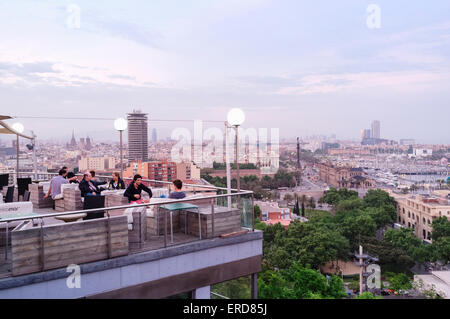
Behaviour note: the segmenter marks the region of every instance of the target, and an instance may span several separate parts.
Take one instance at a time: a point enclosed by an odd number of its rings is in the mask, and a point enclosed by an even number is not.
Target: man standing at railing
[[[152,191],[142,183],[142,176],[138,174],[134,176],[133,181],[128,187],[125,192],[123,197],[127,197],[129,201],[131,204],[135,203],[140,204],[144,203],[144,199],[143,201],[141,194],[143,190],[148,193],[150,198],[152,197]]]

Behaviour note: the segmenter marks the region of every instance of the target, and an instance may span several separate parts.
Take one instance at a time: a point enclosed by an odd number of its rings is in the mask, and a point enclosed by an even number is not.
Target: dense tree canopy
[[[345,289],[343,281],[340,277],[334,276],[327,278],[319,272],[308,267],[304,267],[295,262],[289,269],[278,271],[267,271],[258,279],[259,293],[259,298],[264,299],[335,299],[345,297]]]

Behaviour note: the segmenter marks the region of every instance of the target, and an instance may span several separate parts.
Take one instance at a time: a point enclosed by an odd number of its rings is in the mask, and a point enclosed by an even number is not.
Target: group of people
[[[116,172],[112,173],[112,178],[109,183],[99,181],[95,176],[95,171],[88,171],[83,174],[83,179],[79,182],[77,177],[73,172],[69,172],[67,167],[62,167],[57,176],[51,179],[49,189],[44,198],[50,197],[54,199],[61,194],[61,185],[69,183],[75,183],[79,184],[79,188],[82,197],[91,196],[101,196],[101,192],[106,189],[98,186],[108,184],[107,190],[116,190],[125,189],[124,196],[128,198],[130,204],[136,203],[138,204],[145,203],[142,197],[142,191],[146,191],[151,199],[152,193],[151,189],[146,186],[142,183],[142,176],[138,174],[134,176],[133,180],[127,188],[124,181],[120,178],[120,174]],[[178,179],[173,182],[174,191],[169,194],[169,199],[181,199],[187,196],[182,190],[183,184],[181,180]]]

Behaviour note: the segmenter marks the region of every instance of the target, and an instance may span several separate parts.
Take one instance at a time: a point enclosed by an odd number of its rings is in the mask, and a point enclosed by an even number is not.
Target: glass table
[[[171,204],[168,204],[159,206],[159,208],[161,208],[165,210],[170,212],[170,216],[171,238],[171,243],[173,243],[173,221],[172,216],[174,211],[184,210],[191,209],[197,209],[199,228],[199,235],[200,239],[202,239],[201,228],[201,223],[199,207],[195,205],[188,203],[175,203]],[[185,215],[185,234],[187,234],[187,212]],[[159,226],[159,213],[158,215],[158,224],[157,222],[158,228]],[[167,229],[167,225],[165,225],[166,230]],[[158,229],[158,235],[159,233],[159,228]]]

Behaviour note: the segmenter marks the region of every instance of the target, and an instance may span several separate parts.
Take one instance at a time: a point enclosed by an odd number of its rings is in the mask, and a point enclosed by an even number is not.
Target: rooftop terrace
[[[151,260],[168,258],[183,252],[190,254],[199,250],[238,244],[256,240],[260,249],[253,250],[246,258],[252,258],[262,254],[262,234],[253,230],[253,193],[249,191],[240,191],[234,190],[228,195],[227,190],[209,185],[185,185],[187,197],[181,200],[152,197],[149,203],[129,205],[123,203],[123,191],[106,192],[104,208],[54,211],[51,207],[42,207],[43,186],[35,183],[31,187],[33,206],[32,211],[16,215],[12,214],[0,216],[0,293],[46,278],[56,280],[53,274],[63,274],[67,277],[66,267],[72,264],[80,265],[84,274],[103,267],[113,267],[133,263],[145,263]],[[77,207],[69,202],[78,200],[76,187],[64,189],[62,201],[68,201],[65,206],[57,202],[56,207]],[[164,185],[155,189],[155,194],[164,194],[164,188],[171,183],[152,180],[143,180],[149,185]],[[104,217],[87,220],[85,218],[99,212],[104,212]],[[255,262],[253,258],[251,262],[256,273],[260,267],[260,262]],[[1,205],[17,205],[25,202],[15,202]],[[194,264],[202,265],[202,260],[193,260]],[[93,295],[105,292],[92,290]],[[242,271],[237,271],[233,276],[242,275]],[[212,265],[221,258],[208,262]]]

